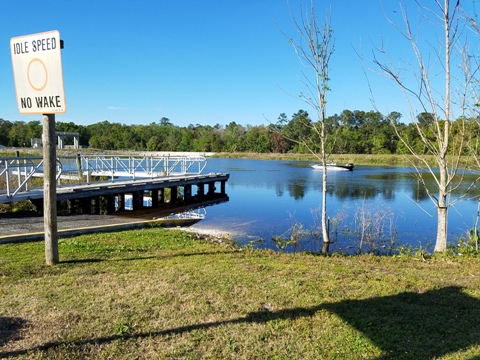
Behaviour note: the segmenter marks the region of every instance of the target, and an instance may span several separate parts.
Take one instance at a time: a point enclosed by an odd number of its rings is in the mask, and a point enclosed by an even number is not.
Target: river
[[[301,229],[303,239],[297,246],[298,250],[318,251],[320,245],[318,237],[310,235],[318,223],[322,192],[321,186],[322,172],[311,168],[311,162],[210,158],[204,172],[225,172],[231,174],[225,190],[231,201],[207,208],[207,217],[193,228],[212,228],[228,232],[237,243],[263,248],[279,248],[281,242],[274,243],[271,238],[291,239],[291,228]],[[356,252],[363,238],[362,251],[375,249],[384,250],[394,244],[396,248],[403,246],[421,247],[429,251],[433,250],[435,239],[437,219],[434,206],[427,193],[417,180],[412,169],[400,167],[356,166],[353,171],[329,171],[327,187],[328,198],[327,202],[331,236],[334,241],[331,251]],[[460,236],[465,236],[473,226],[477,216],[478,200],[462,200],[449,209],[449,242],[456,242]],[[434,178],[426,174],[425,178],[429,188],[434,189]],[[463,193],[465,186],[456,191],[452,199]],[[291,251],[294,245],[290,245],[286,250]]]

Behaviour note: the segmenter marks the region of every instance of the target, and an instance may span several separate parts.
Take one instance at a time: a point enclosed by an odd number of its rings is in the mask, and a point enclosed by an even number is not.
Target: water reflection
[[[287,186],[289,195],[295,199],[296,200],[304,198],[308,189],[308,184],[306,179],[304,178],[301,178],[297,179],[289,179],[288,182]]]
[[[420,181],[416,180],[413,186],[411,198],[418,202],[428,199],[428,194],[427,190]]]
[[[284,195],[285,191],[282,183],[278,182],[276,182],[275,185],[275,191],[277,196],[280,197]]]
[[[360,187],[354,187],[348,184],[344,183],[339,184],[333,187],[333,185],[329,186],[327,184],[327,194],[334,195],[337,199],[341,200],[369,199],[373,199],[377,196],[379,192],[376,187],[367,184]]]

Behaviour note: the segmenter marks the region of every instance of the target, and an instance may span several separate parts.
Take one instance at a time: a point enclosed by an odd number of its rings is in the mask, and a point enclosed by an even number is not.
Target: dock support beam
[[[155,189],[151,190],[152,207],[154,208],[158,207],[159,203],[159,191],[158,189]]]
[[[99,196],[97,196],[92,198],[92,206],[91,213],[96,214],[100,214],[100,200]]]
[[[136,191],[132,193],[132,208],[135,212],[135,210],[139,210],[143,208],[143,191]]]
[[[166,189],[162,188],[157,191],[159,191],[158,198],[159,204],[164,204],[165,202],[165,190]]]
[[[184,203],[188,204],[189,203],[190,203],[192,195],[192,185],[190,184],[188,184],[184,186]]]
[[[205,195],[205,191],[204,184],[198,184],[197,187],[197,195],[200,200],[203,199],[204,195]]]
[[[122,212],[120,211],[125,211],[125,194],[123,193],[117,195],[117,203],[118,207],[117,211]]]
[[[170,204],[172,205],[176,205],[177,203],[178,192],[178,188],[175,186],[170,188],[171,192],[170,199]]]
[[[116,210],[115,203],[115,199],[116,199],[115,195],[107,195],[106,198],[107,202],[106,209],[106,213],[109,214],[114,213]]]
[[[90,214],[91,210],[90,207],[91,203],[91,199],[89,198],[84,198],[80,199],[81,204],[82,214]]]
[[[213,195],[214,194],[216,189],[215,184],[214,182],[210,182],[209,184],[208,182],[208,193],[209,195]]]

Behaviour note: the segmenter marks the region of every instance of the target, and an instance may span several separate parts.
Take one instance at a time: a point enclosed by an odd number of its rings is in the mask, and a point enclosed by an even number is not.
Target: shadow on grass
[[[211,252],[205,252],[183,253],[179,253],[163,255],[147,256],[138,256],[122,258],[115,258],[113,259],[108,257],[102,258],[95,258],[75,259],[63,260],[59,262],[62,264],[78,264],[87,263],[110,262],[135,261],[140,260],[162,260],[164,259],[180,257],[180,258],[185,257],[204,256],[221,255],[231,253],[231,251],[213,251]]]
[[[21,318],[4,317],[0,316],[0,347],[9,341],[18,339],[20,331],[27,325],[27,321]],[[2,354],[0,351],[0,358]]]
[[[224,325],[243,323],[265,323],[278,319],[294,319],[314,316],[317,311],[324,310],[335,313],[367,337],[386,354],[376,360],[396,359],[432,359],[480,345],[480,327],[477,322],[480,317],[480,301],[464,293],[460,287],[448,287],[423,293],[407,292],[395,295],[361,300],[346,300],[335,303],[326,303],[311,307],[286,309],[272,312],[264,311],[253,312],[244,317],[226,321],[190,325],[153,332],[96,338],[73,342],[54,342],[28,349],[10,352],[0,352],[0,357],[14,357],[33,351],[41,351],[66,345],[81,346],[112,342],[119,339],[134,339],[187,333],[194,330],[207,329]]]
[[[62,264],[75,264],[90,263],[94,263],[106,261],[104,259],[92,258],[88,258],[86,259],[79,259],[63,260],[59,262]]]
[[[387,354],[379,359],[433,359],[480,344],[480,327],[478,323],[480,316],[480,300],[465,294],[460,287],[453,286],[421,293],[407,292],[391,296],[373,298],[362,300],[349,300],[323,305],[323,308],[338,315],[352,326],[361,332]]]

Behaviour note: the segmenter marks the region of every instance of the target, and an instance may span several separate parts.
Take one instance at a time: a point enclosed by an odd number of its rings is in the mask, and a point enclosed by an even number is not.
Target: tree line
[[[182,127],[174,125],[169,119],[164,117],[157,122],[146,125],[128,125],[106,121],[84,126],[62,121],[56,122],[56,131],[80,133],[80,145],[105,150],[161,151],[226,152],[285,153],[311,153],[305,146],[307,138],[309,144],[319,144],[318,134],[312,131],[312,121],[307,111],[300,110],[288,118],[285,113],[281,113],[276,122],[268,125],[242,125],[232,122],[225,126],[218,124],[213,126],[199,124]],[[428,151],[413,123],[405,124],[401,122],[401,113],[393,112],[385,116],[376,111],[344,110],[343,112],[326,118],[328,137],[327,152],[333,154],[405,154],[409,153],[395,132],[392,122],[397,126],[400,136],[404,137],[417,153],[426,154]],[[0,118],[0,145],[11,147],[29,147],[33,138],[42,138],[42,121],[8,121]],[[422,113],[417,116],[418,123],[428,131],[433,131],[433,116],[428,113]],[[471,119],[472,128],[469,133],[473,142],[480,134],[476,119]],[[456,131],[454,121],[451,135],[453,139],[461,133]],[[73,144],[73,139],[65,138],[67,145],[70,140]]]

